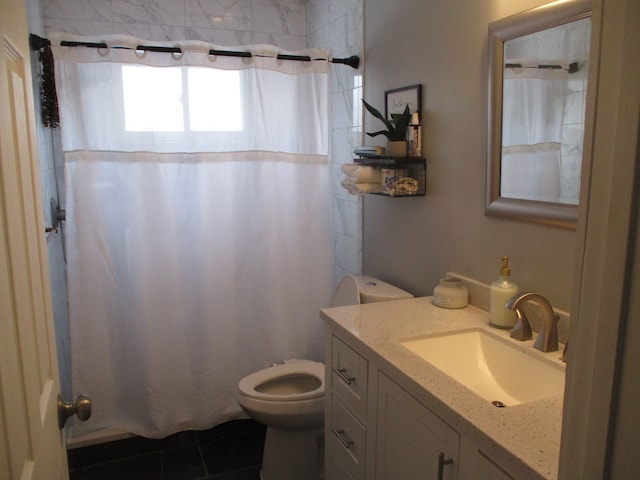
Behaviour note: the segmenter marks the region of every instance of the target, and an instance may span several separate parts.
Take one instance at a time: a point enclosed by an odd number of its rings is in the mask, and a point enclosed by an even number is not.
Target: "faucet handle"
[[[516,324],[511,331],[510,336],[515,339],[522,341],[527,340],[532,338],[532,333],[531,329],[530,324],[523,310],[519,308],[516,310],[517,320]]]

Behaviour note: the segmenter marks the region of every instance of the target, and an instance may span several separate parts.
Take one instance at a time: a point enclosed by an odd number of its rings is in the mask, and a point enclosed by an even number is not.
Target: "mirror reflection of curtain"
[[[239,379],[284,358],[323,359],[323,335],[318,310],[330,303],[333,255],[330,228],[330,183],[328,160],[328,102],[329,68],[327,62],[283,62],[270,58],[241,59],[206,55],[211,46],[194,43],[195,52],[185,52],[180,57],[165,53],[137,53],[133,50],[54,47],[67,187],[68,258],[73,395],[86,392],[92,396],[95,407],[91,422],[75,422],[73,436],[107,428],[158,438],[180,430],[206,428],[242,414],[235,398]],[[326,51],[308,51],[310,58],[326,58]],[[145,41],[117,38],[134,46]]]
[[[504,75],[503,90],[503,117],[501,177],[501,197],[557,202],[561,194],[561,147],[564,107],[566,92],[566,72],[533,68],[507,68]],[[537,65],[538,61],[529,63]]]

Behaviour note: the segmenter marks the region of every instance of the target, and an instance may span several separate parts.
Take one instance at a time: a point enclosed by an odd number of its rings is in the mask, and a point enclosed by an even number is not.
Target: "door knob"
[[[92,407],[90,398],[84,394],[80,394],[77,398],[75,403],[65,403],[59,393],[58,398],[58,424],[60,429],[63,428],[68,418],[74,415],[81,421],[87,421],[91,416]]]

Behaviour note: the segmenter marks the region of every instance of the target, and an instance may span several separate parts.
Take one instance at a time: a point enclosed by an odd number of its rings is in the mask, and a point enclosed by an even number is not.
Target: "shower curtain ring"
[[[108,43],[106,41],[102,40],[101,43],[102,43],[107,47],[100,47],[97,49],[97,53],[102,57],[106,57],[109,55],[110,51],[110,47]]]

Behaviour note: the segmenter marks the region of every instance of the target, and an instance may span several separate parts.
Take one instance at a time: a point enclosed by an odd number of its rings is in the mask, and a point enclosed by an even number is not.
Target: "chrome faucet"
[[[560,317],[555,314],[551,305],[547,299],[539,293],[527,292],[522,292],[511,298],[505,305],[505,307],[515,311],[518,319],[516,324],[511,332],[511,337],[520,340],[526,340],[532,338],[531,328],[530,324],[524,312],[520,306],[528,301],[533,301],[539,305],[542,310],[543,316],[543,325],[534,344],[534,347],[544,352],[552,352],[558,350],[558,340],[557,323]]]

